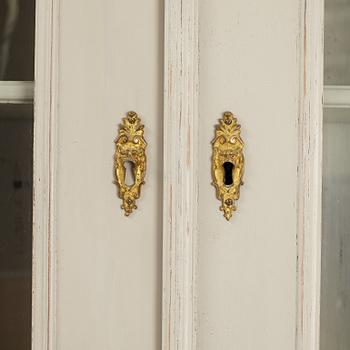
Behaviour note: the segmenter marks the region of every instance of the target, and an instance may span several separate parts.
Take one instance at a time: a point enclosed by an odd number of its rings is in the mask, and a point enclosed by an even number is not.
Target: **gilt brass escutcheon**
[[[216,127],[214,140],[212,142],[213,151],[212,156],[212,171],[213,185],[215,186],[217,199],[221,201],[220,210],[224,212],[224,216],[228,221],[232,217],[232,213],[237,210],[236,203],[240,196],[240,186],[243,185],[244,163],[244,159],[243,150],[244,144],[241,138],[240,131],[240,126],[237,122],[237,118],[230,112],[225,112]]]
[[[119,133],[115,142],[116,147],[114,157],[115,183],[117,184],[119,191],[119,196],[122,200],[121,210],[123,209],[126,216],[130,215],[135,208],[137,210],[136,201],[140,196],[141,185],[144,184],[144,181],[146,169],[146,149],[147,143],[144,138],[144,126],[140,123],[141,121],[137,113],[132,111],[127,113],[127,116],[123,118],[123,122],[119,128]],[[126,185],[126,162],[130,162],[132,165],[132,175],[134,183],[130,185]]]

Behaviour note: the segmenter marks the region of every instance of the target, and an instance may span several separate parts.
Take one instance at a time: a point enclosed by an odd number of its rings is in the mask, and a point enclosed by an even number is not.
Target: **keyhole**
[[[125,172],[125,183],[127,186],[131,186],[133,185],[135,180],[134,177],[134,170],[135,164],[131,161],[126,161],[124,162]]]
[[[230,162],[226,162],[223,164],[224,172],[224,184],[227,186],[229,186],[233,184],[233,174],[234,164]]]

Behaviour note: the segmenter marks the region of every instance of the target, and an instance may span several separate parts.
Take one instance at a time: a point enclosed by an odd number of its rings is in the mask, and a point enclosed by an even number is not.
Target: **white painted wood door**
[[[54,47],[51,82],[52,96],[51,104],[52,114],[50,144],[53,149],[50,170],[51,201],[50,216],[50,279],[48,288],[49,298],[49,335],[46,341],[53,349],[126,349],[159,349],[161,340],[162,196],[162,148],[163,8],[161,1],[85,1],[54,1],[53,14],[53,39]],[[137,210],[129,217],[125,217],[114,180],[113,160],[118,127],[129,110],[137,111],[145,127],[145,138],[148,142],[146,183],[143,187]],[[46,349],[39,334],[34,344]]]
[[[160,347],[161,287],[162,160],[161,121],[162,56],[161,6],[158,0],[149,2],[106,2],[102,4],[98,1],[65,1],[61,2],[60,27],[60,60],[57,123],[56,191],[55,226],[57,250],[56,270],[57,274],[56,332],[58,349],[155,349]],[[113,169],[114,142],[121,119],[129,109],[137,111],[146,127],[145,136],[149,144],[147,151],[148,160],[147,187],[142,188],[142,197],[138,204],[139,210],[127,219],[120,207],[121,203],[114,184]],[[78,323],[79,331],[73,331]]]
[[[37,67],[36,172],[36,206],[35,213],[37,238],[34,243],[36,258],[34,288],[34,349],[67,350],[74,349],[215,350],[219,349],[256,350],[316,350],[318,336],[320,165],[322,66],[322,6],[315,0],[254,2],[243,0],[165,0],[133,1],[48,1],[38,0],[38,12],[47,15],[37,19]],[[218,120],[227,109],[239,118],[245,144],[246,172],[237,211],[229,222],[223,218],[211,179],[211,143]],[[136,211],[128,219],[123,215],[113,177],[114,142],[121,119],[130,109],[138,112],[144,124],[148,158],[146,180]]]
[[[198,258],[197,317],[198,321],[197,348],[202,350],[227,349],[249,350],[254,349],[295,349],[298,341],[296,330],[298,318],[303,316],[297,308],[302,302],[298,295],[298,255],[301,260],[302,232],[300,210],[304,196],[309,196],[308,189],[303,183],[302,146],[303,114],[302,104],[307,92],[304,83],[310,73],[302,54],[303,42],[301,1],[269,1],[255,2],[218,0],[199,2],[199,32],[200,52],[199,75],[199,163]],[[220,203],[215,197],[210,172],[211,140],[214,136],[213,128],[226,109],[236,114],[241,125],[241,135],[245,143],[245,175],[237,210],[227,223],[219,209]],[[305,342],[303,349],[312,349]]]
[[[319,309],[321,171],[322,82],[322,29],[323,7],[320,1],[250,2],[249,1],[221,1],[179,2],[182,6],[169,2],[166,13],[165,108],[166,134],[165,167],[173,177],[165,184],[164,268],[163,349],[248,349],[318,349]],[[227,109],[237,115],[242,126],[246,164],[244,182],[237,211],[230,222],[226,222],[219,210],[220,202],[216,199],[211,177],[211,143],[218,120]],[[178,168],[174,167],[172,155],[180,150]]]
[[[200,89],[199,100],[200,122],[199,215],[198,338],[198,349],[295,349],[297,258],[296,240],[297,214],[298,119],[299,107],[299,63],[297,55],[299,16],[299,9],[294,2],[258,2],[248,5],[246,1],[207,1],[200,4]],[[231,220],[227,222],[218,208],[222,204],[215,198],[209,170],[213,127],[226,109],[236,114],[242,129],[241,135],[245,143],[245,155],[246,165],[241,197]]]

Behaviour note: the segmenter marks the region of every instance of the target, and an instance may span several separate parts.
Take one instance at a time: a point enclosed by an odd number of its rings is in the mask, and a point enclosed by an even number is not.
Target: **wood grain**
[[[297,238],[298,248],[298,278],[296,341],[297,350],[319,350],[320,294],[321,254],[321,200],[322,178],[322,106],[323,84],[323,32],[324,2],[316,0],[302,0],[301,4],[300,25],[301,29],[300,46],[300,105],[299,132],[298,199],[298,234]]]
[[[198,158],[198,9],[197,0],[166,0],[165,5],[165,33],[164,120],[164,192],[163,257],[163,331],[162,350],[194,350],[196,346],[196,265],[197,258],[196,245],[197,238]]]
[[[32,324],[32,348],[36,350],[55,350],[55,307],[56,275],[55,264],[56,258],[55,254],[56,250],[53,220],[55,164],[56,144],[55,140],[58,88],[57,82],[58,68],[59,1],[36,0],[35,58],[34,126],[34,168],[33,187],[34,193],[33,204],[33,275]]]

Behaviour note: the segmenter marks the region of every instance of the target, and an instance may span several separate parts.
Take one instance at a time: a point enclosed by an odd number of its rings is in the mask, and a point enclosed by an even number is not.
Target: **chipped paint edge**
[[[198,0],[165,0],[165,9],[164,112],[164,178],[163,249],[163,301],[162,324],[162,350],[196,350],[196,287],[197,265],[197,223],[198,189],[198,77],[199,62],[198,49]]]
[[[319,350],[320,304],[321,252],[322,171],[322,124],[323,118],[322,107],[323,85],[323,38],[324,0],[300,0],[300,35],[298,39],[300,44],[300,102],[299,125],[299,151],[298,174],[298,202],[297,273],[297,314],[296,337],[296,350]]]
[[[32,350],[55,350],[56,346],[55,322],[56,312],[56,266],[54,226],[54,192],[55,170],[55,154],[56,146],[55,141],[58,85],[59,12],[60,0],[36,0],[35,55],[35,79],[34,102],[34,144],[33,209],[33,252],[32,305]]]

